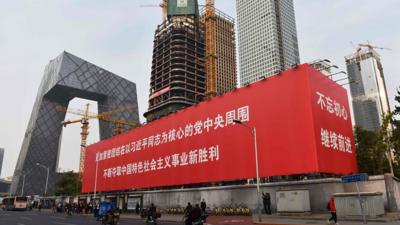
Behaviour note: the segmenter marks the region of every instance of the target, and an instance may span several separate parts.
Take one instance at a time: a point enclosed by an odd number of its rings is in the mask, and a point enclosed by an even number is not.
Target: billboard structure
[[[228,93],[208,101],[205,101],[138,128],[92,145],[87,148],[83,181],[83,192],[93,192],[95,185],[98,191],[105,191],[208,182],[253,178],[256,176],[254,150],[252,134],[245,127],[235,124],[233,120],[239,120],[257,129],[257,139],[260,177],[312,173],[347,174],[357,172],[357,168],[351,119],[346,90],[307,64],[295,68]]]

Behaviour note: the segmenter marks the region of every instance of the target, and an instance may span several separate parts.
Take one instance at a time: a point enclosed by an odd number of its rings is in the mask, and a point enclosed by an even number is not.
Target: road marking
[[[18,223],[16,224],[19,225],[24,225],[26,224]]]

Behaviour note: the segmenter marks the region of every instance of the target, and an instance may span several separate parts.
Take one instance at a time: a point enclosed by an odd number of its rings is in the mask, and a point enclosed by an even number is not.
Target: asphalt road
[[[96,221],[92,216],[86,215],[75,215],[69,216],[64,214],[47,212],[27,211],[4,211],[0,210],[0,225],[101,225],[101,221]],[[144,225],[146,224],[144,220],[122,218],[118,225]],[[159,221],[158,225],[181,225],[181,223]]]

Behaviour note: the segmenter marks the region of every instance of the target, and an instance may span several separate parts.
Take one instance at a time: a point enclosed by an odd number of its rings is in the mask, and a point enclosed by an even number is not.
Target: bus
[[[13,197],[7,197],[3,198],[1,205],[1,206],[3,209],[4,210],[27,210],[28,208],[28,198],[24,196],[15,196]]]

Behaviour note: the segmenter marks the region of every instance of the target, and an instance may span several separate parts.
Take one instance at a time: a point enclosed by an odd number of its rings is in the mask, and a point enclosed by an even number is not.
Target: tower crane
[[[217,95],[216,84],[217,80],[216,75],[216,62],[217,58],[216,53],[216,27],[215,6],[214,8],[215,3],[214,0],[206,0],[205,9],[205,34],[206,38],[205,42],[206,50],[205,64],[206,74],[206,98],[211,99]]]
[[[65,127],[70,124],[81,123],[81,146],[79,168],[79,173],[83,173],[85,155],[85,151],[87,143],[87,138],[89,134],[89,119],[97,119],[114,124],[114,134],[117,135],[123,133],[123,126],[126,125],[130,126],[133,128],[139,125],[138,123],[131,122],[120,119],[112,119],[108,116],[114,113],[119,112],[124,110],[124,108],[119,108],[111,111],[105,112],[98,114],[89,112],[89,102],[84,110],[76,109],[71,109],[60,106],[57,106],[56,110],[66,112],[77,115],[82,116],[80,119],[63,121],[60,123]]]
[[[162,9],[162,19],[163,23],[165,22],[167,15],[167,1],[169,0],[162,0],[162,3],[158,4],[159,5],[150,4],[144,5],[140,5],[140,7],[161,7]]]

